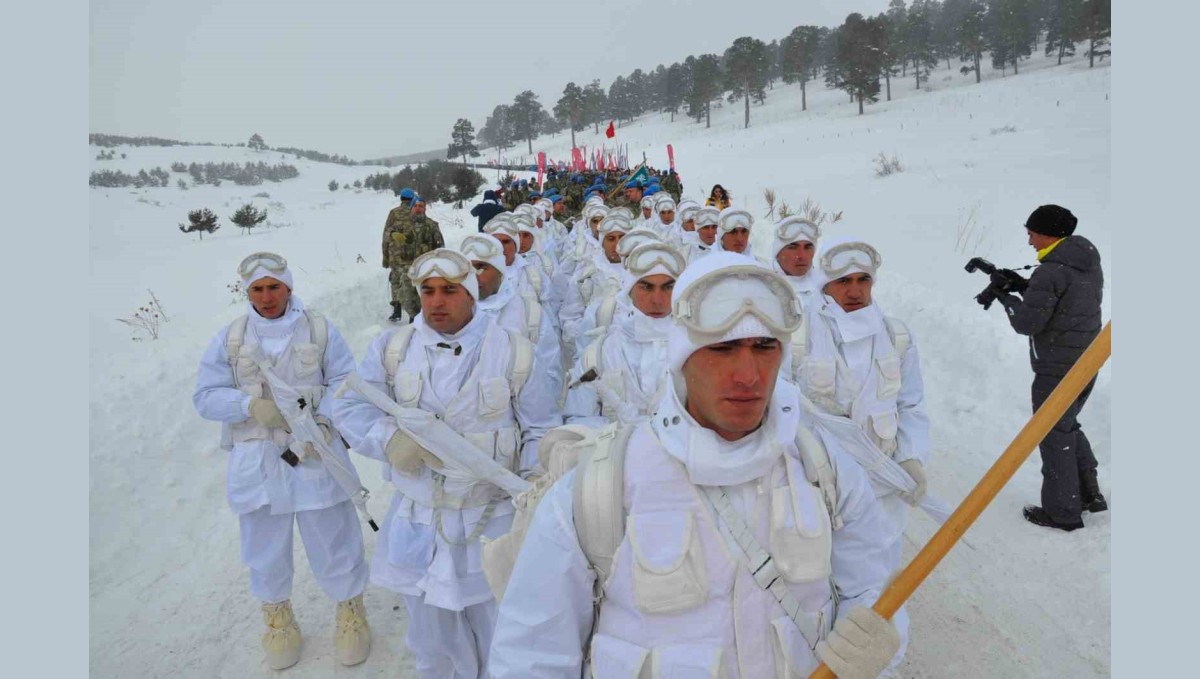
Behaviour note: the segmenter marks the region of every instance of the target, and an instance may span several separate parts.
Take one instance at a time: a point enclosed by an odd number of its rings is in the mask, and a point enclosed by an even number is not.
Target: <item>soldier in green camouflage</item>
[[[682,186],[677,174],[673,171],[669,171],[661,176],[660,183],[661,187],[671,195],[677,203],[681,200]]]
[[[382,240],[382,267],[391,269],[389,254],[390,245],[392,241],[391,236],[411,216],[412,202],[416,196],[415,192],[410,188],[404,188],[400,193],[400,205],[390,210],[385,221]],[[393,311],[391,319],[399,319],[401,309],[400,298],[396,296],[396,287],[393,283],[392,288],[391,306]]]
[[[414,201],[408,217],[399,223],[390,235],[386,260],[390,269],[389,279],[393,303],[393,314],[388,320],[401,321],[401,310],[408,312],[411,321],[420,311],[420,301],[416,290],[408,277],[408,270],[413,261],[426,252],[446,246],[438,223],[426,216],[426,203],[418,196]]]

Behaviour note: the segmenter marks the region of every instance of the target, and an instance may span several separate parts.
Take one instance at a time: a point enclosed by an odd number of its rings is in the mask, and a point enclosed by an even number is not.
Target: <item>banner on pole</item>
[[[541,188],[546,165],[546,156],[545,152],[538,152],[537,157],[537,167],[538,175],[537,180],[539,191]]]
[[[669,160],[669,164],[670,170],[675,171],[675,162],[673,148],[672,144],[667,144],[667,151]]]

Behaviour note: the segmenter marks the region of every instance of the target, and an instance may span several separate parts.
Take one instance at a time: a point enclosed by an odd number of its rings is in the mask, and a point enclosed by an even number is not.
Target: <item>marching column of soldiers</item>
[[[901,320],[885,315],[871,293],[884,257],[873,245],[852,236],[823,240],[821,226],[795,215],[771,224],[772,252],[752,253],[749,234],[762,227],[747,210],[684,200],[678,175],[653,171],[643,177],[557,172],[542,187],[522,179],[498,190],[506,209],[450,250],[421,198],[406,188],[383,228],[383,266],[389,270],[393,324],[374,340],[357,366],[335,326],[300,303],[286,259],[270,252],[250,255],[237,269],[250,294],[246,315],[217,334],[202,361],[194,402],[202,416],[223,422],[223,443],[231,452],[227,493],[242,528],[242,553],[267,626],[261,642],[270,668],[283,669],[299,661],[303,638],[290,604],[292,524],[297,522],[317,581],[336,604],[334,638],[338,661],[353,666],[369,656],[371,636],[362,599],[366,581],[401,596],[409,616],[405,644],[422,679],[566,677],[802,677],[824,662],[840,677],[892,676],[905,653],[909,623],[903,608],[889,621],[870,608],[899,564],[908,509],[937,506],[925,488],[931,442],[917,340]],[[368,567],[354,507],[365,513],[363,493],[347,451],[378,462],[395,490]]]

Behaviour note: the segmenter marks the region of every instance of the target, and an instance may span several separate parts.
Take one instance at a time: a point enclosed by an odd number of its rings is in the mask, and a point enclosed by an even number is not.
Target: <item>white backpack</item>
[[[225,345],[227,353],[227,360],[232,369],[234,382],[234,386],[240,388],[237,367],[248,321],[248,316],[244,315],[229,324]],[[321,365],[324,366],[324,356],[328,341],[328,325],[326,319],[317,312],[304,309],[304,313],[308,321],[310,329],[311,341],[318,347]]]
[[[530,523],[541,500],[555,482],[572,469],[576,470],[572,486],[573,519],[580,546],[596,576],[594,598],[597,611],[604,595],[603,586],[611,572],[613,557],[625,535],[624,486],[624,463],[630,438],[638,424],[612,423],[596,431],[571,424],[547,432],[539,447],[539,458],[547,473],[536,480],[532,489],[513,499],[516,511],[510,533],[483,544],[483,564],[486,577],[497,601],[502,599]],[[824,445],[804,426],[797,428],[796,445],[800,453],[807,481],[818,489],[825,503],[835,530],[842,528],[843,522],[837,507],[838,493],[836,476]]]
[[[524,337],[516,333],[504,330],[509,333],[511,353],[507,374],[512,400],[518,398],[531,372],[533,359],[533,345]],[[393,395],[395,374],[407,351],[416,328],[410,324],[400,327],[388,340],[383,355],[389,397]]]

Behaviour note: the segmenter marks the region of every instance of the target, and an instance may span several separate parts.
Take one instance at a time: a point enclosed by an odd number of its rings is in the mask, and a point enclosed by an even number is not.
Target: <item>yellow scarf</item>
[[[1060,238],[1050,245],[1042,249],[1037,252],[1037,260],[1040,262],[1058,246],[1066,238]]]

